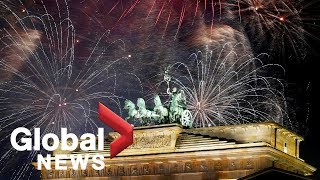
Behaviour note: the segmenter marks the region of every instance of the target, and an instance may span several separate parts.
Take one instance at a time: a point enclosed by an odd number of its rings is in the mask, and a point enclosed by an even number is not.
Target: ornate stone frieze
[[[132,145],[131,145],[121,153],[119,154],[126,154],[135,155],[143,153],[147,153],[145,152],[148,151],[152,153],[156,152],[171,151],[173,152],[175,148],[176,142],[179,135],[182,131],[182,127],[176,124],[170,124],[172,125],[155,126],[152,128],[147,129],[141,128],[135,128],[134,131],[134,140]],[[114,132],[109,133],[109,134],[112,140],[113,140],[119,137],[119,134]]]
[[[71,169],[66,171],[56,170],[47,170],[45,179],[66,178],[96,177],[103,177],[126,176],[130,176],[153,175],[159,175],[183,173],[206,172],[213,172],[237,170],[246,170],[254,169],[254,162],[257,159],[245,159],[223,160],[215,160],[210,159],[206,160],[193,160],[164,162],[146,163],[130,165],[125,164],[121,165],[111,165],[107,166],[102,170],[95,170],[91,168],[87,168],[86,170],[73,170]]]

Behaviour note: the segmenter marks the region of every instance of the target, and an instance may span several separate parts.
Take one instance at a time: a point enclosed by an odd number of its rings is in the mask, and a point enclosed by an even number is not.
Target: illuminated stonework
[[[100,171],[94,170],[91,168],[76,171],[71,169],[66,171],[56,170],[42,170],[42,179],[69,178],[75,179],[99,177],[99,179],[108,179],[111,177],[116,177],[123,176],[124,179],[139,176],[147,179],[151,176],[155,179],[177,179],[181,178],[196,179],[235,179],[247,176],[262,170],[272,167],[288,171],[305,176],[311,175],[316,169],[309,165],[299,158],[299,144],[303,138],[275,123],[259,123],[253,124],[211,127],[192,129],[184,129],[180,126],[175,124],[134,128],[134,144],[122,152],[115,158],[109,160],[109,144],[114,138],[118,137],[118,133],[110,133],[105,143],[105,147],[104,151],[94,152],[84,152],[80,151],[72,152],[72,154],[93,154],[97,153],[104,154],[106,167]],[[70,160],[66,162],[71,166]],[[90,160],[88,167],[90,167]]]

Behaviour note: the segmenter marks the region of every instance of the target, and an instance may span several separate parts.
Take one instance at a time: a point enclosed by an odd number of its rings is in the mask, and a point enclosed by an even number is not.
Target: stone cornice
[[[134,143],[115,157],[114,159],[109,159],[110,142],[119,137],[119,133],[111,132],[108,137],[103,151],[85,151],[77,150],[66,155],[75,154],[89,155],[89,162],[86,170],[74,170],[70,169],[66,171],[54,170],[54,158],[51,162],[53,170],[42,170],[43,179],[66,178],[97,177],[122,176],[134,176],[153,175],[158,176],[174,174],[195,173],[216,173],[215,177],[222,178],[234,178],[243,177],[247,175],[269,167],[279,168],[303,175],[311,175],[316,169],[309,165],[299,158],[299,143],[303,138],[275,123],[271,122],[261,123],[211,127],[203,128],[185,129],[179,125],[175,124],[134,128]],[[93,164],[92,158],[96,153],[104,156],[105,169],[98,171],[92,169],[90,164]],[[67,157],[67,166],[72,168],[70,157]],[[37,167],[37,162],[32,164]]]

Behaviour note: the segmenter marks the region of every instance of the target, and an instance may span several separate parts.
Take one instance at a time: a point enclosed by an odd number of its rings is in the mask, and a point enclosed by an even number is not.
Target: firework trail
[[[256,52],[267,51],[271,55],[275,56],[280,59],[287,57],[290,59],[302,60],[305,58],[307,45],[306,36],[310,35],[304,28],[303,19],[301,12],[303,8],[301,3],[304,1],[296,0],[292,1],[286,0],[275,1],[249,0],[239,0],[241,22],[245,31],[250,39],[252,45],[255,49]]]
[[[11,179],[29,179],[34,172],[31,162],[35,160],[36,153],[49,153],[33,151],[29,153],[19,153],[11,146],[9,141],[12,130],[18,127],[26,127],[33,133],[34,128],[41,128],[41,138],[44,134],[51,133],[60,134],[61,127],[66,127],[68,131],[77,134],[88,132],[95,133],[100,124],[97,118],[96,112],[97,102],[100,101],[111,107],[121,114],[120,95],[116,95],[118,86],[117,82],[120,78],[122,72],[114,70],[119,64],[127,61],[128,57],[123,57],[116,59],[101,62],[109,47],[119,42],[113,42],[103,49],[99,49],[99,41],[80,68],[74,55],[76,40],[74,27],[69,17],[67,2],[56,4],[56,14],[50,14],[45,4],[41,0],[42,10],[37,14],[23,10],[24,15],[15,10],[10,3],[0,2],[0,8],[10,15],[3,16],[1,21],[7,25],[1,29],[0,90],[0,108],[1,112],[0,123],[0,145],[4,147],[0,155],[0,174],[12,175]],[[109,32],[107,31],[100,39],[107,37]],[[132,76],[126,74],[126,80]]]
[[[235,29],[234,27],[224,23],[218,22],[213,25],[209,24],[202,20],[198,20],[192,27],[188,26],[182,26],[180,30],[180,34],[174,41],[173,38],[176,33],[176,29],[175,25],[168,24],[165,37],[162,31],[167,25],[159,22],[162,26],[155,28],[153,26],[152,20],[146,19],[145,23],[135,16],[131,16],[123,20],[127,26],[121,25],[122,28],[116,29],[116,32],[110,34],[114,37],[118,36],[126,38],[127,49],[132,53],[132,63],[136,68],[135,74],[142,74],[144,80],[149,81],[148,78],[153,79],[149,82],[160,80],[151,78],[155,76],[160,72],[168,65],[181,60],[182,59],[187,59],[190,53],[200,48],[205,48],[206,44],[210,46],[210,48],[220,47],[226,44],[235,44],[239,42],[245,44],[245,51],[250,52],[251,50],[250,42],[244,33]],[[238,49],[236,53],[240,54],[243,49]],[[141,25],[135,26],[134,24],[140,22]],[[219,50],[217,52],[213,54],[219,54]]]
[[[224,24],[232,27],[249,37],[250,43],[256,55],[265,52],[269,54],[276,59],[303,60],[307,52],[310,48],[306,40],[307,37],[315,37],[305,29],[310,20],[310,16],[302,12],[309,6],[307,2],[300,0],[283,0],[277,1],[273,0],[269,1],[257,0],[170,0],[162,1],[154,0],[150,1],[138,0],[131,1],[120,0],[108,2],[110,9],[107,14],[117,20],[112,24],[112,28],[121,27],[123,22],[130,22],[135,27],[145,33],[146,29],[158,30],[149,32],[149,37],[153,34],[162,33],[162,38],[172,36],[176,39],[183,37],[185,29],[192,30],[202,23],[211,29],[211,34],[214,34],[214,29],[217,24]],[[173,28],[175,31],[171,32]]]
[[[286,108],[285,99],[283,95],[283,86],[280,80],[274,77],[265,76],[264,71],[272,69],[274,73],[276,68],[283,70],[281,66],[268,64],[264,65],[259,57],[254,58],[249,55],[244,55],[238,56],[236,52],[232,50],[225,53],[223,48],[217,60],[212,57],[214,51],[207,49],[205,53],[199,52],[195,53],[190,56],[190,61],[189,65],[181,62],[177,62],[170,67],[172,74],[172,78],[173,86],[177,86],[185,92],[187,99],[187,103],[188,109],[192,112],[195,127],[249,123],[263,121],[274,121],[287,126],[291,126],[291,122],[289,121],[285,112]],[[240,44],[233,47],[236,49]],[[277,89],[277,83],[279,86]]]
[[[116,25],[122,21],[128,18],[137,11],[139,11],[139,15],[144,23],[148,23],[150,27],[160,27],[164,37],[171,26],[176,26],[176,30],[172,33],[176,39],[182,26],[193,24],[199,19],[205,18],[209,18],[211,26],[213,26],[213,24],[216,19],[216,15],[219,14],[218,20],[219,18],[220,20],[223,12],[221,1],[205,0],[201,1],[197,0],[192,0],[188,1],[182,0],[178,0],[170,1],[172,0],[160,1],[155,0],[151,1],[147,1],[137,0],[133,2],[128,2],[120,0],[114,3],[108,14],[112,14],[114,11],[118,13],[119,9],[121,9],[120,17],[119,15]]]

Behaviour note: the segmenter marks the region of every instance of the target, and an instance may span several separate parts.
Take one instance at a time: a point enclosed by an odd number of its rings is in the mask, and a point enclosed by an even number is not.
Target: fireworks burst
[[[263,76],[263,72],[269,69],[282,68],[277,65],[264,65],[259,57],[253,58],[248,55],[238,56],[232,49],[225,57],[221,56],[217,59],[212,59],[212,51],[207,50],[205,53],[199,52],[191,55],[190,60],[196,64],[189,67],[186,63],[176,63],[171,67],[173,76],[172,81],[186,93],[188,109],[192,112],[195,127],[203,127],[207,126],[235,124],[264,121],[273,121],[290,126],[290,122],[287,118],[285,111],[285,101],[281,87],[283,86],[280,80],[273,77]],[[220,55],[224,54],[224,50],[222,50]],[[278,83],[280,89],[276,88]]]
[[[109,3],[110,9],[107,14],[118,20],[112,24],[113,28],[124,22],[130,21],[130,24],[134,24],[132,29],[139,29],[145,33],[149,28],[149,33],[148,37],[154,34],[162,33],[162,38],[172,36],[177,39],[184,35],[184,31],[192,31],[200,25],[204,24],[211,29],[211,34],[214,35],[215,26],[221,24],[230,26],[248,36],[256,55],[265,52],[273,56],[277,59],[284,58],[300,60],[304,59],[309,47],[305,37],[315,37],[305,29],[306,24],[310,22],[310,16],[303,13],[307,2],[300,0],[296,0],[292,1],[288,0],[273,1],[253,0],[177,0],[157,1],[158,0],[149,1],[137,0],[129,2],[121,0]],[[304,20],[309,19],[309,21]]]
[[[127,56],[118,59],[101,62],[102,57],[108,50],[107,48],[98,51],[95,47],[90,56],[86,59],[85,64],[78,68],[74,55],[76,42],[81,43],[76,40],[74,27],[69,17],[69,13],[66,1],[63,9],[56,3],[57,14],[53,15],[48,12],[45,5],[42,1],[44,14],[40,15],[31,14],[25,10],[21,13],[27,13],[22,16],[13,11],[5,2],[0,2],[1,8],[6,10],[11,16],[2,17],[7,26],[1,30],[1,49],[0,70],[1,74],[0,83],[0,106],[1,110],[0,125],[0,132],[1,136],[0,145],[11,148],[1,150],[0,158],[0,173],[9,173],[14,174],[11,179],[28,179],[33,171],[29,171],[32,167],[31,162],[39,152],[32,151],[27,157],[24,163],[14,162],[10,166],[6,164],[14,157],[18,159],[17,152],[12,146],[8,146],[11,132],[14,129],[22,126],[27,128],[33,133],[34,128],[41,128],[41,138],[44,134],[51,133],[59,134],[62,127],[68,128],[68,131],[77,134],[81,134],[84,132],[90,132],[95,133],[100,124],[96,116],[97,101],[101,101],[110,106],[119,110],[117,113],[121,113],[120,96],[116,96],[117,82],[119,72],[114,69],[119,63],[129,58]],[[108,31],[101,38],[108,36]],[[10,172],[13,165],[15,172]],[[19,137],[18,142],[23,138]]]
[[[294,58],[300,60],[305,58],[307,44],[305,36],[309,34],[305,31],[303,23],[303,18],[301,15],[302,1],[292,1],[286,0],[274,1],[252,0],[242,0],[238,1],[240,6],[240,20],[244,27],[246,32],[251,39],[251,43],[257,52],[261,52],[261,49],[267,50],[274,55],[278,54],[279,57],[285,57]],[[234,10],[237,14],[238,11]]]
[[[183,24],[194,24],[197,19],[205,17],[210,19],[211,27],[216,19],[221,19],[223,14],[222,3],[221,1],[207,0],[192,0],[188,1],[184,0],[173,0],[159,1],[155,0],[151,1],[145,1],[137,0],[133,2],[127,3],[120,0],[114,3],[108,14],[111,14],[115,11],[121,10],[121,14],[118,18],[117,22],[130,17],[135,11],[135,9],[139,9],[139,13],[142,18],[147,23],[152,23],[148,26],[154,27],[159,26],[163,32],[163,38],[166,34],[171,24],[172,25],[176,26],[176,30],[173,34],[176,39],[180,30]],[[141,8],[144,11],[140,11]],[[216,16],[220,16],[217,18]]]

